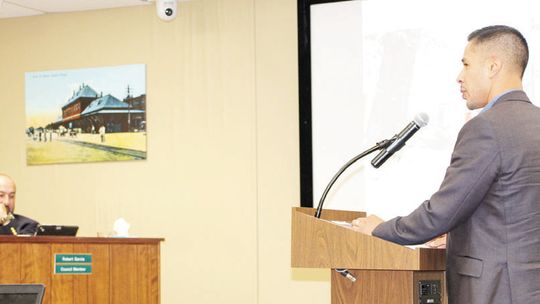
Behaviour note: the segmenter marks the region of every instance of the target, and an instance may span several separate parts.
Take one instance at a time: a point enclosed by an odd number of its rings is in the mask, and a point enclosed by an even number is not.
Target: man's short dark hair
[[[514,63],[521,68],[521,74],[522,78],[527,65],[529,57],[529,51],[527,42],[523,35],[517,29],[503,25],[494,25],[492,26],[488,26],[477,30],[468,35],[468,40],[469,42],[473,41],[480,44],[495,42],[508,51]]]

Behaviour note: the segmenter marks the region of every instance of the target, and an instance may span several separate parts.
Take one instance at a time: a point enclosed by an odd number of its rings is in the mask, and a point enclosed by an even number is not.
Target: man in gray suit
[[[450,304],[540,304],[540,109],[531,103],[522,88],[522,77],[528,61],[528,48],[526,40],[517,30],[506,26],[490,26],[473,32],[469,35],[463,58],[463,68],[457,79],[469,109],[483,108],[481,113],[466,123],[459,133],[448,169],[440,189],[408,216],[398,217],[383,223],[375,216],[354,220],[353,224],[359,231],[400,244],[420,244],[447,232],[447,276],[448,298]]]

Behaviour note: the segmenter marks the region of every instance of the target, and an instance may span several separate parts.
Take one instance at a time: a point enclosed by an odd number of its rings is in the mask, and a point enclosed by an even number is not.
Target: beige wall
[[[131,234],[143,237],[166,237],[162,250],[162,303],[330,303],[328,272],[316,270],[292,270],[289,265],[290,245],[290,207],[299,203],[299,189],[296,12],[296,0],[194,0],[181,3],[179,17],[168,24],[157,19],[153,6],[0,20],[0,171],[12,175],[18,183],[18,212],[35,218],[43,223],[78,224],[82,236],[94,236],[99,232],[110,232],[114,220],[121,215],[132,224]],[[127,64],[142,63],[147,65],[148,160],[144,161],[27,166],[25,156],[25,135],[24,72]]]

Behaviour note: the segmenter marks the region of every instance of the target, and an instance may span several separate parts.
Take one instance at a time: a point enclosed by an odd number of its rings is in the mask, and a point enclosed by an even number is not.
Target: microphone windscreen
[[[416,115],[413,120],[419,127],[423,127],[427,125],[429,121],[429,116],[425,113],[421,112]]]

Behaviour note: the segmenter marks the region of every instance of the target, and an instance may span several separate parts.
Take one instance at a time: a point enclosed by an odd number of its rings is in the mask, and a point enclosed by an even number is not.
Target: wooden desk
[[[165,239],[159,238],[107,238],[85,237],[47,237],[43,236],[33,237],[0,236],[0,283],[4,284],[35,283],[42,283],[46,285],[46,292],[43,304],[118,304],[123,303],[160,304],[160,242]],[[66,254],[92,254],[92,274],[54,274],[54,256],[61,253]]]

